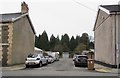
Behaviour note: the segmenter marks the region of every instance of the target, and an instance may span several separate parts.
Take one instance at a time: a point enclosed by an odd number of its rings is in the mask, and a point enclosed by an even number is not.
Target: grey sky
[[[97,13],[98,7],[98,6],[102,4],[102,5],[107,4],[118,4],[118,1],[120,0],[24,0],[28,5],[29,7],[29,14],[35,29],[37,34],[41,34],[45,29],[49,37],[53,34],[56,36],[58,35],[60,36],[66,33],[71,36],[81,35],[81,34],[85,32],[93,36],[93,29]],[[0,14],[3,13],[9,13],[20,12],[21,8],[21,3],[23,0],[1,0],[0,3],[1,8],[0,10]],[[80,4],[76,3],[79,2]]]

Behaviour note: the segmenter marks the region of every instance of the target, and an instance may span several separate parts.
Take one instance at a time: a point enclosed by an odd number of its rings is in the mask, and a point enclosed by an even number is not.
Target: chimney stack
[[[24,2],[22,2],[21,5],[21,12],[24,13],[28,13],[29,9],[27,4]]]

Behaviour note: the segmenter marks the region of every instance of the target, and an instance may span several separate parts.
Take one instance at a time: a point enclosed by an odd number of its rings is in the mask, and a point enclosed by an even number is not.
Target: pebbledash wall
[[[2,29],[0,25],[0,60],[1,62],[2,54],[2,43],[1,45],[2,41],[2,36],[1,38],[2,34]]]
[[[119,13],[116,17],[116,24],[117,22],[116,29],[117,29],[116,32],[117,30],[116,37],[118,37],[116,41],[117,45],[119,45],[118,49],[119,47],[119,51],[117,51],[116,57],[116,61],[118,61],[119,65],[119,69],[120,67],[120,15]],[[117,46],[116,45],[116,47],[117,47]]]
[[[95,28],[97,28],[95,31],[95,53],[96,51],[95,55],[95,59],[99,61],[100,61],[113,65],[115,64],[115,43],[114,39],[115,41],[114,37],[115,39],[114,34],[115,36],[114,32],[115,34],[114,27],[113,25],[112,27],[112,22],[113,22],[111,17],[113,16],[110,16],[106,13],[104,11],[100,10],[99,15],[98,24],[96,26],[100,25],[100,24],[102,21],[102,20],[106,19],[106,21],[101,24],[101,26]]]
[[[2,65],[4,66],[9,65],[20,64],[25,62],[25,59],[29,53],[33,53],[34,51],[35,35],[28,20],[27,16],[24,17],[19,19],[14,22],[7,23],[8,30],[5,30],[8,31],[8,38],[6,43],[2,42],[6,39],[3,39],[4,35],[0,38],[2,38],[1,42],[2,41],[1,45],[2,43],[2,45],[0,49],[1,50],[0,53],[2,57]],[[0,27],[6,26],[5,25],[5,24],[2,24]],[[3,31],[4,31],[2,28],[0,29]]]
[[[120,15],[115,15],[113,14],[109,15],[103,11],[101,10],[100,9],[98,23],[95,25],[98,26],[95,30],[95,53],[96,51],[95,55],[95,59],[98,61],[100,61],[114,66],[115,64],[116,66],[118,60],[120,64],[120,58],[117,58],[117,51],[116,47],[118,46],[116,46],[117,44],[115,43],[120,42],[120,37],[119,33],[120,35],[120,29],[119,31],[120,27],[120,22],[118,22],[120,19]],[[103,22],[101,21],[106,20]],[[115,25],[116,24],[118,25]]]
[[[15,60],[11,62],[14,64],[23,63],[25,62],[25,59],[29,53],[33,53],[34,51],[35,36],[35,35],[31,27],[30,23],[27,18],[27,16],[26,16],[22,18],[13,23],[13,37],[12,41],[13,39],[12,50],[13,54],[12,52],[12,58],[10,59]]]

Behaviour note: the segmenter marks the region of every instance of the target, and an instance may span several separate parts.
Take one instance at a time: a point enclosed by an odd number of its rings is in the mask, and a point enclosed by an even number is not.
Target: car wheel
[[[78,65],[75,65],[75,67],[78,67]]]
[[[29,68],[29,65],[26,65],[26,68]]]
[[[48,61],[46,61],[46,65],[48,65]]]
[[[40,62],[39,65],[39,67],[42,67],[42,62]]]

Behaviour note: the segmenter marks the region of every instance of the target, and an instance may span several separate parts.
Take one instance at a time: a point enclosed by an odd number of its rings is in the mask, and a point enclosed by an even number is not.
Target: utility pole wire
[[[94,12],[98,12],[97,11],[91,8],[90,8],[83,4],[75,0],[73,0],[74,2],[90,10]]]

